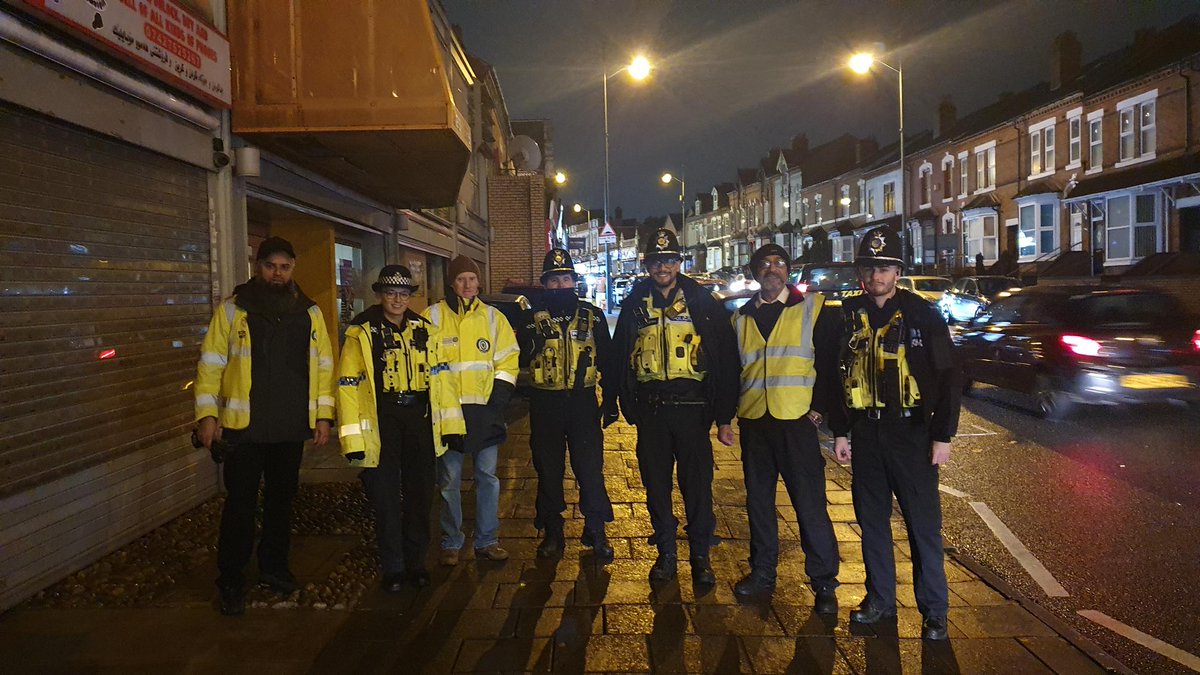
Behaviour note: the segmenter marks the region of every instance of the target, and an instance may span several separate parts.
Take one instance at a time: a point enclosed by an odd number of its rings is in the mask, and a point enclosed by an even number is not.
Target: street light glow
[[[672,181],[673,177],[671,173],[667,172],[662,175],[661,180],[664,184],[668,184]]]
[[[637,55],[632,61],[628,67],[628,71],[635,80],[644,80],[650,73],[651,69],[651,65],[647,59],[641,55]]]
[[[576,213],[579,213],[583,211],[583,207],[579,203],[575,203],[573,207],[573,211]]]
[[[863,75],[869,71],[875,60],[873,54],[866,52],[860,52],[852,56],[849,60],[848,64],[852,71]]]
[[[565,184],[567,180],[567,176],[562,172],[560,171],[555,173],[554,179],[556,183],[560,185]]]

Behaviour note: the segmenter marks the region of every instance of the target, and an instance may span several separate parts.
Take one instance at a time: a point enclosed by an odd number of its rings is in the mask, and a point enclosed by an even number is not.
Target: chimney
[[[791,141],[791,149],[798,153],[804,154],[808,152],[809,144],[806,134],[802,133],[793,137]]]
[[[1051,90],[1057,90],[1073,81],[1080,76],[1082,69],[1082,47],[1077,35],[1071,31],[1065,31],[1056,37],[1053,44],[1052,70],[1050,81]]]
[[[950,97],[946,96],[941,101],[938,106],[937,113],[938,111],[936,135],[938,138],[942,138],[952,131],[957,121],[957,110]]]
[[[623,224],[623,209],[619,206],[614,209],[614,226]]]
[[[860,139],[856,145],[855,150],[855,165],[861,164],[878,153],[878,142],[873,138]]]

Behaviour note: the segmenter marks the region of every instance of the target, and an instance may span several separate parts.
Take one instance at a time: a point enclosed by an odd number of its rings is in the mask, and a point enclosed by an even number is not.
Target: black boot
[[[690,558],[690,562],[692,573],[693,584],[701,586],[711,586],[715,585],[717,580],[710,564],[709,557],[705,555]]]
[[[259,580],[260,585],[264,585],[272,591],[278,594],[287,596],[296,592],[299,588],[298,584],[293,574],[288,570],[284,570],[277,572],[260,571]]]
[[[582,545],[593,548],[593,554],[596,559],[612,560],[614,556],[614,549],[609,543],[606,536],[605,530],[603,525],[595,528],[586,528],[581,539]]]
[[[823,588],[815,591],[814,613],[826,615],[836,615],[838,611],[838,604],[835,588]]]
[[[654,565],[649,572],[649,580],[652,582],[662,582],[669,581],[676,578],[678,562],[676,553],[660,553]]]
[[[239,616],[245,613],[246,605],[245,600],[246,594],[241,586],[222,586],[220,589],[220,614],[227,616]]]
[[[922,628],[922,638],[929,640],[944,640],[948,639],[948,634],[947,621],[945,616],[928,616],[924,618]]]
[[[868,624],[872,624],[886,620],[894,620],[898,614],[894,607],[888,608],[878,607],[874,605],[868,596],[855,610],[850,613],[850,621],[857,623]]]
[[[746,597],[770,593],[774,591],[776,584],[776,577],[772,574],[757,570],[752,570],[748,575],[736,583],[734,587],[734,593],[739,596]]]
[[[564,536],[561,528],[547,528],[543,539],[537,548],[537,556],[541,558],[552,558],[562,555],[565,546]]]

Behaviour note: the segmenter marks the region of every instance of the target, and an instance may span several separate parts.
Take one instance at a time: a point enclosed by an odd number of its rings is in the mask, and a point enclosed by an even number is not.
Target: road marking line
[[[997,516],[984,502],[970,502],[970,506],[976,511],[1001,542],[1017,560],[1031,577],[1040,585],[1048,597],[1069,597],[1069,593],[1065,589],[1019,539]]]
[[[1200,658],[1192,654],[1116,620],[1097,610],[1078,610],[1078,614],[1128,639],[1186,666],[1194,671],[1200,672]]]
[[[967,493],[958,490],[943,484],[939,484],[939,490],[948,494],[952,496],[965,499],[970,497]]]

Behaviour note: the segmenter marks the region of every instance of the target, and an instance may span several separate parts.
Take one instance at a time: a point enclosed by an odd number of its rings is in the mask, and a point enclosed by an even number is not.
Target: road
[[[942,470],[941,483],[952,491],[943,494],[947,546],[955,546],[992,570],[1138,672],[1191,672],[1183,665],[1146,649],[1078,614],[1079,610],[1095,610],[1195,656],[1200,656],[1200,564],[1200,415],[1172,406],[1137,408],[1084,408],[1064,422],[1050,423],[1035,418],[1026,400],[1007,391],[981,386],[964,400],[962,420],[952,462]],[[1051,598],[985,523],[975,502],[984,502],[1069,594]]]

